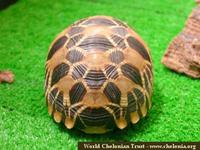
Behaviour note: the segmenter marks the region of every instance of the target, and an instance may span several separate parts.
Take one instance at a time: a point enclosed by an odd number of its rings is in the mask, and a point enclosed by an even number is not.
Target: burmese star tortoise
[[[74,127],[88,133],[104,133],[112,130],[117,127],[120,129],[124,129],[130,122],[134,124],[138,122],[140,118],[146,116],[148,110],[151,106],[151,99],[153,82],[152,63],[149,50],[139,35],[124,23],[111,17],[105,16],[94,16],[76,22],[59,34],[51,44],[47,58],[46,67],[45,95],[49,114],[52,115],[56,122],[63,122],[68,129],[70,129]]]

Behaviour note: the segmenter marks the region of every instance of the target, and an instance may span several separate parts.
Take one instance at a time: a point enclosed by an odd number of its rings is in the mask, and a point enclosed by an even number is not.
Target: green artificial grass
[[[17,3],[4,10],[0,11],[0,70],[8,69],[12,70],[16,76],[16,81],[12,84],[0,84],[0,148],[7,149],[77,149],[77,141],[200,141],[200,82],[180,74],[175,73],[164,67],[160,62],[167,46],[174,36],[182,30],[185,21],[195,4],[193,0],[146,0],[142,1],[136,0],[128,0],[124,1],[120,0],[111,1],[107,0],[63,0],[55,1],[51,0],[47,1],[35,0],[19,0]],[[154,84],[153,105],[146,118],[142,119],[138,124],[122,131],[118,131],[102,135],[88,135],[76,130],[67,130],[61,125],[54,123],[53,119],[48,116],[47,109],[45,102],[43,86],[45,69],[45,62],[49,45],[58,33],[78,19],[92,15],[107,15],[115,17],[126,22],[137,31],[150,47],[153,59],[154,67]]]

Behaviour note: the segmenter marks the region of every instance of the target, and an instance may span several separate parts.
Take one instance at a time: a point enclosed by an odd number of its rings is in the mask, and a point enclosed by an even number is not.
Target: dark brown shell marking
[[[148,48],[136,33],[125,24],[111,17],[101,16],[94,16],[76,22],[59,35],[53,43],[50,49],[47,57],[45,90],[49,113],[53,115],[56,122],[60,122],[63,121],[66,127],[70,129],[75,127],[87,133],[104,133],[117,127],[121,129],[125,128],[129,122],[137,123],[141,117],[145,116],[147,111],[151,105],[151,100],[153,81],[153,77],[151,59]]]

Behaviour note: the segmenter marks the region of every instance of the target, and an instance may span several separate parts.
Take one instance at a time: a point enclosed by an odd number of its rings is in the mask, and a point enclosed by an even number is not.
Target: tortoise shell
[[[153,79],[152,68],[152,63],[149,50],[141,38],[129,27],[124,23],[111,17],[105,16],[95,16],[77,21],[58,35],[51,45],[47,56],[46,69],[45,94],[49,114],[52,115],[56,122],[63,122],[68,129],[75,127],[87,133],[104,133],[112,130],[116,128],[123,129],[130,123],[134,124],[138,122],[140,118],[146,116],[148,110],[151,106],[151,100]]]

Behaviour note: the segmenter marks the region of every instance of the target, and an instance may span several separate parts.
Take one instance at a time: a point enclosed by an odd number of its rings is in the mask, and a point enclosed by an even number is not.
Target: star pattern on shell
[[[149,50],[139,35],[124,23],[111,17],[105,16],[96,16],[83,19],[76,22],[59,34],[51,44],[47,58],[46,67],[45,94],[48,107],[48,111],[53,117],[56,122],[63,122],[68,129],[77,128],[87,133],[104,133],[112,130],[116,128],[123,129],[131,122],[133,124],[137,123],[142,117],[146,116],[147,112],[151,107],[151,99],[153,83],[152,61]]]

